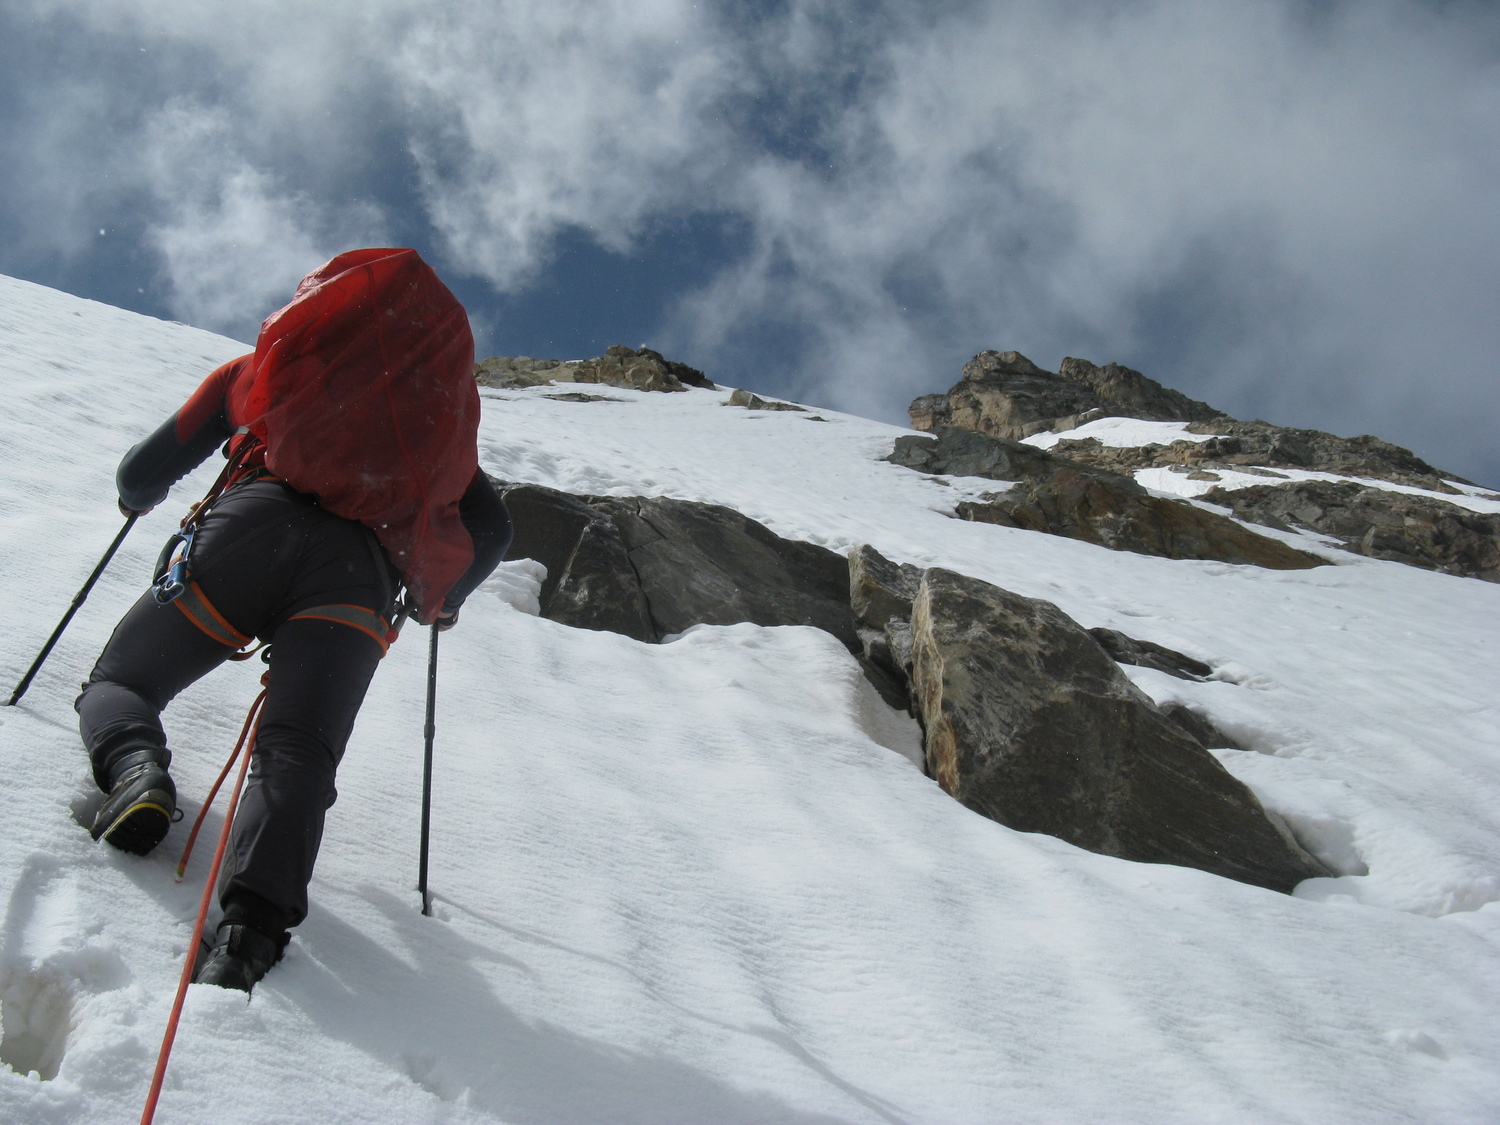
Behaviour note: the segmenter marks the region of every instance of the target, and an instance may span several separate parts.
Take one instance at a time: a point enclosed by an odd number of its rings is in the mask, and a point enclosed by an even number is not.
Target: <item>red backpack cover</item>
[[[476,442],[480,407],[473,371],[474,343],[464,308],[413,249],[357,249],[335,258],[302,280],[291,302],[263,322],[252,357],[227,391],[229,424],[246,427],[264,442],[267,469],[332,512],[370,527],[399,571],[424,625],[434,621],[448,592],[474,561],[473,541],[459,518],[458,505],[478,470]]]

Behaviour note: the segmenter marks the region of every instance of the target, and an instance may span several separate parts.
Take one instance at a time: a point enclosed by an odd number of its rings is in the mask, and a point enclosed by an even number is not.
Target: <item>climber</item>
[[[499,562],[511,538],[504,501],[477,461],[478,398],[473,377],[473,341],[464,309],[412,249],[365,249],[342,254],[302,280],[291,303],[264,321],[254,351],[215,370],[175,415],[125,455],[116,477],[122,512],[146,512],[222,443],[229,459],[219,495],[194,508],[157,580],[117,625],[75,705],[96,781],[107,796],[93,823],[92,835],[128,852],[145,855],[165,837],[177,811],[161,711],[181,691],[258,638],[268,670],[266,703],[219,900],[223,911],[213,948],[194,980],[248,991],[281,956],[292,928],[302,921],[326,812],[336,799],[335,772],[372,676],[405,612],[441,630],[454,626],[462,602]]]

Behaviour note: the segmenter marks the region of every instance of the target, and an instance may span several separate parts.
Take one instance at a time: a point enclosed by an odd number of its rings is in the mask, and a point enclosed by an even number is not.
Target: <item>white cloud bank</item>
[[[1235,413],[1390,436],[1442,463],[1482,464],[1491,439],[1473,424],[1500,408],[1500,318],[1493,307],[1500,288],[1500,19],[1486,6],[1227,0],[909,4],[792,0],[745,24],[739,7],[677,0],[322,4],[50,0],[36,18],[71,21],[104,41],[200,59],[198,73],[166,73],[136,91],[138,143],[116,156],[117,182],[156,201],[150,230],[182,317],[223,330],[260,317],[299,272],[352,241],[376,241],[391,225],[367,200],[369,178],[408,168],[412,202],[445,244],[449,266],[515,290],[545,267],[556,233],[574,227],[623,252],[657,219],[695,210],[738,216],[749,233],[749,252],[680,300],[662,339],[731,378],[776,370],[797,394],[890,418],[913,396],[951,383],[961,359],[982,347],[1015,347],[1050,365],[1067,353],[1125,361]]]

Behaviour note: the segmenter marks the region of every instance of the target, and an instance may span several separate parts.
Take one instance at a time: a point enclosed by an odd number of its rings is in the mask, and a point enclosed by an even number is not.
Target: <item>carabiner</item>
[[[189,559],[197,528],[195,523],[175,532],[164,547],[158,562],[152,589],[154,599],[158,605],[165,606],[174,601],[184,593],[190,580]],[[180,551],[174,553],[174,544],[180,544]]]

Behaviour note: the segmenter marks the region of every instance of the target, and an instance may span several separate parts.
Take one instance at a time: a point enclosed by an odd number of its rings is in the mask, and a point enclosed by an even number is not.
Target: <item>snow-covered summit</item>
[[[433,863],[436,918],[417,914],[415,875],[425,647],[415,635],[396,644],[377,676],[344,762],[306,924],[253,998],[192,988],[157,1121],[636,1123],[1476,1122],[1491,1119],[1500,1075],[1500,727],[1499,586],[1340,553],[1337,565],[1296,572],[1150,558],[949,516],[955,503],[994,482],[924,476],[880,460],[903,430],[844,415],[726,408],[723,390],[660,395],[612,388],[605,401],[557,401],[540,388],[485,391],[480,456],[493,475],[582,493],[667,496],[730,505],[784,535],[841,550],[866,542],[896,561],[943,566],[1055,603],[1084,625],[1114,627],[1204,660],[1216,678],[1195,684],[1132,668],[1143,690],[1199,708],[1250,750],[1218,753],[1336,871],[1285,896],[1190,870],[1112,860],[984,820],[945,796],[911,761],[915,725],[883,704],[838,641],[812,628],[700,627],[658,646],[536,618],[536,567],[509,563],[473,598],[442,649]],[[94,796],[69,704],[114,621],[141,589],[158,545],[213,472],[208,465],[138,526],[23,703],[0,713],[0,865],[8,884],[0,935],[0,1121],[23,1123],[137,1120],[208,859],[200,852],[182,885],[170,879],[182,832],[145,860],[95,846],[77,822]],[[112,475],[118,456],[243,344],[0,278],[0,364],[7,400],[0,426],[0,564],[11,607],[0,672],[14,683],[116,529]],[[166,714],[184,806],[195,813],[255,693],[254,670],[229,666],[185,693]]]

